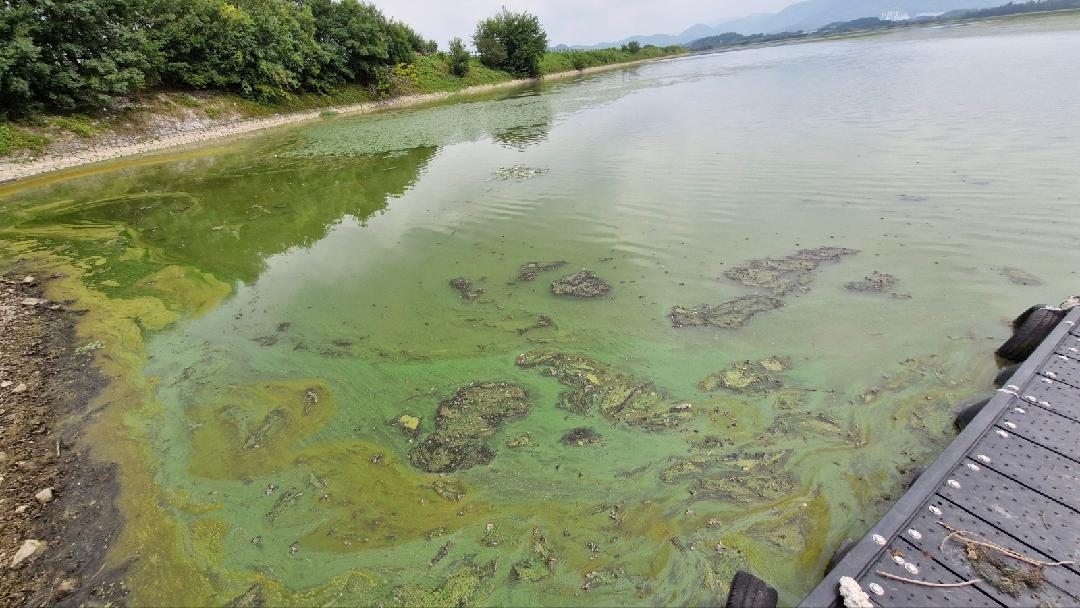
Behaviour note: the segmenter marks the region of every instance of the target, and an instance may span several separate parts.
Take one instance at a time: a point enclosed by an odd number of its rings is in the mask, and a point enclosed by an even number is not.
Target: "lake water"
[[[682,58],[428,107],[360,117],[335,117],[207,147],[113,163],[1,187],[0,244],[5,258],[23,257],[65,273],[66,289],[94,308],[84,329],[86,346],[115,377],[103,398],[112,414],[92,435],[121,465],[127,528],[110,559],[125,564],[135,604],[227,603],[252,588],[273,604],[666,605],[722,603],[734,569],[748,569],[780,589],[783,603],[792,604],[819,581],[830,554],[844,538],[862,535],[950,440],[952,415],[963,401],[992,391],[993,349],[1007,334],[1007,319],[1030,304],[1060,301],[1077,290],[1080,186],[1080,17],[1035,18]],[[719,305],[750,294],[771,305],[738,327],[672,327],[673,306]],[[552,281],[587,269],[612,286],[608,294],[591,299],[552,295]],[[511,408],[476,416],[491,392],[512,391],[522,387]],[[804,263],[780,285],[759,280],[784,259]],[[556,261],[566,265],[518,281],[520,265]],[[819,262],[787,257],[821,247],[849,248]],[[448,284],[458,276],[485,290],[471,302]],[[850,289],[876,272],[891,276],[869,292]],[[424,460],[443,446],[453,463],[443,466]],[[478,382],[479,405],[456,390]]]

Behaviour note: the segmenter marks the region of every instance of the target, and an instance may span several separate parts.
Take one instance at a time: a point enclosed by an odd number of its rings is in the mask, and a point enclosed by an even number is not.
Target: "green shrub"
[[[541,75],[541,60],[546,52],[547,37],[537,17],[526,12],[514,13],[504,7],[499,13],[478,23],[473,39],[474,44],[484,65],[494,69],[501,69],[516,75],[533,77]]]
[[[101,129],[93,124],[86,116],[68,116],[56,118],[51,122],[55,126],[68,131],[78,136],[86,138],[91,137],[99,133]]]
[[[200,106],[199,100],[191,95],[184,94],[180,94],[175,97],[175,102],[186,107],[192,108],[196,108]]]
[[[0,124],[0,156],[6,156],[22,150],[41,150],[50,142],[49,138],[31,133],[13,126]]]
[[[415,65],[402,63],[392,67],[379,67],[376,72],[377,78],[372,90],[377,98],[387,98],[416,92],[419,80],[419,74]]]
[[[452,73],[449,57],[436,55],[430,56],[418,55],[417,60],[412,64],[416,69],[418,76],[417,93],[448,92],[457,91],[472,86],[492,84],[512,80],[512,76],[505,72],[490,69],[483,65],[478,58],[470,56],[467,73],[463,76],[457,76]]]
[[[470,56],[463,42],[460,38],[456,37],[449,42],[449,63],[451,73],[458,77],[462,77],[466,76],[469,70]]]
[[[547,74],[576,70],[592,67],[673,55],[685,51],[682,47],[674,46],[660,48],[655,46],[642,46],[637,53],[632,53],[628,50],[617,48],[547,52],[541,60],[541,72]]]
[[[632,40],[626,45],[626,50],[631,53],[634,54],[638,53],[641,49],[641,45],[637,40]]]

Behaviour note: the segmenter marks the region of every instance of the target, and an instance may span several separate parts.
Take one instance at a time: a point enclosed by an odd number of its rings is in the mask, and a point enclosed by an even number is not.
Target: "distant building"
[[[933,18],[938,17],[944,14],[944,12],[924,12],[922,13],[918,13],[915,17],[916,19],[923,18]]]
[[[911,19],[910,15],[904,11],[900,10],[885,11],[880,15],[879,19],[883,21],[905,21]]]

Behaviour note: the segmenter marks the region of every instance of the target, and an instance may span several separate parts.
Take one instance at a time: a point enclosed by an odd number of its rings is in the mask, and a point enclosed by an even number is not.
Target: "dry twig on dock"
[[[876,574],[885,578],[907,583],[930,587],[941,588],[952,588],[968,586],[982,582],[982,579],[975,579],[958,583],[935,583],[902,577],[877,570]]]
[[[942,541],[939,547],[939,551],[943,552],[946,544],[951,538],[956,537],[962,539],[966,544],[984,547],[998,552],[1006,556],[1030,565],[1038,567],[1072,565],[1075,561],[1046,562],[1027,557],[1021,554],[998,545],[973,532],[957,529],[940,520],[938,523],[950,532]]]

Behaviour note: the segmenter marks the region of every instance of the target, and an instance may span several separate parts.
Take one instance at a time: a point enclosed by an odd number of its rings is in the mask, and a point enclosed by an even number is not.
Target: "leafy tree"
[[[390,42],[386,32],[387,20],[375,7],[353,0],[334,1],[330,0],[310,0],[306,3],[311,9],[315,22],[315,39],[324,53],[321,80],[330,85],[347,82],[374,80],[377,66],[393,64],[391,58]]]
[[[457,76],[462,77],[466,76],[469,70],[470,56],[463,42],[460,38],[456,37],[449,42],[449,60],[451,73]]]
[[[380,68],[411,63],[417,50],[431,50],[433,45],[406,25],[389,20],[375,6],[354,0],[151,0],[155,5],[157,18],[151,31],[164,57],[161,73],[164,81],[175,86],[232,90],[259,100],[274,100],[302,90],[326,91],[335,86],[348,82],[377,83],[380,79]]]
[[[395,22],[398,26],[403,28],[408,38],[411,49],[415,52],[426,56],[434,54],[438,51],[438,45],[436,41],[432,40],[426,40],[418,33],[403,23]]]
[[[628,52],[636,54],[641,50],[641,43],[635,40],[631,40],[625,45]]]
[[[412,44],[414,37],[418,40],[423,41],[417,34],[405,25],[395,22],[390,22],[387,27],[386,32],[388,43],[389,60],[391,64],[396,65],[402,63],[411,63],[414,59],[413,45]]]
[[[67,110],[96,108],[105,105],[113,97],[135,91],[147,82],[152,53],[142,29],[136,27],[142,7],[139,0],[5,0],[0,6],[0,68],[0,112],[18,114],[46,105]]]
[[[517,75],[534,77],[540,75],[540,61],[546,51],[547,45],[547,37],[537,17],[526,12],[514,13],[504,7],[499,13],[478,23],[473,40],[482,62],[489,67],[505,70]]]
[[[493,32],[485,30],[482,34],[478,25],[478,30],[473,39],[474,45],[480,57],[481,62],[486,66],[497,70],[506,64],[508,56],[507,50],[504,44],[495,36]]]
[[[176,86],[233,90],[249,97],[262,100],[278,99],[298,90],[317,87],[324,53],[315,40],[315,20],[309,7],[299,7],[284,0],[185,0],[155,0],[157,22],[151,31],[164,59],[161,66],[161,75],[164,82]]]
[[[382,66],[376,69],[376,79],[370,88],[377,97],[384,98],[407,94],[414,92],[419,80],[419,73],[414,65],[402,63],[392,67]]]

